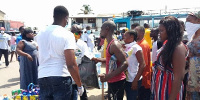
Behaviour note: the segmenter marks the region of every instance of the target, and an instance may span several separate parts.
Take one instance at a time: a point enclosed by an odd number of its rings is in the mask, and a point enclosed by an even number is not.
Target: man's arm
[[[96,61],[94,62],[99,62],[106,63],[106,58],[94,58],[90,59]]]
[[[81,87],[82,84],[80,78],[78,66],[75,60],[75,56],[74,51],[73,49],[68,49],[64,51],[66,62],[67,67],[71,75],[78,87]]]
[[[109,74],[105,75],[99,75],[99,77],[100,77],[102,82],[108,81],[108,80],[117,75],[121,73],[126,70],[128,66],[128,62],[126,60],[126,55],[123,51],[122,49],[123,49],[120,43],[116,42],[114,42],[110,47],[110,53],[115,54],[115,55],[117,59],[120,63],[119,67],[114,71]]]
[[[116,57],[118,62],[119,60],[120,64],[119,66],[121,67],[118,67],[115,71],[110,74],[111,78],[121,73],[126,70],[128,66],[128,62],[126,60],[126,55],[124,51],[123,52],[123,48],[121,44],[117,41],[116,42],[115,40],[114,45],[111,45],[110,52],[112,53],[113,51],[113,53]]]
[[[174,76],[174,81],[173,79],[172,84],[171,93],[169,95],[169,100],[175,100],[181,88],[181,86],[185,73],[184,75],[185,71],[185,67],[186,63],[185,59],[186,51],[185,46],[184,48],[183,44],[181,44],[177,46],[174,51],[172,59],[172,63]]]

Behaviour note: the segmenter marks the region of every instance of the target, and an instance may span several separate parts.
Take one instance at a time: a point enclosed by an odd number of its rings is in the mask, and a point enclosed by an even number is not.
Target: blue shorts
[[[11,52],[14,51],[16,51],[16,43],[15,45],[11,45]]]

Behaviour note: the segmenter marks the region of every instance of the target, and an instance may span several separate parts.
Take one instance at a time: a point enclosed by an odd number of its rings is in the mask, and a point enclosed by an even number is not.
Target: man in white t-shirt
[[[86,33],[88,35],[85,35],[86,40],[87,39],[86,43],[87,41],[87,45],[91,53],[92,51],[93,53],[94,45],[95,47],[94,40],[94,35],[91,31],[91,27],[89,26],[87,26],[86,29]]]
[[[79,25],[73,25],[71,29],[71,32],[74,34],[76,42],[76,48],[77,46],[76,50],[80,50],[81,54],[79,56],[82,58],[84,56],[88,57],[90,60],[95,56],[90,52],[89,53],[89,49],[86,43],[81,39],[82,33],[81,26]]]
[[[39,80],[38,80],[40,88],[40,100],[70,100],[71,95],[72,91],[72,81],[71,76],[77,85],[78,89],[79,95],[82,95],[83,91],[82,83],[81,82],[78,67],[76,63],[75,58],[74,50],[76,47],[74,35],[69,31],[67,31],[64,27],[67,25],[68,21],[69,14],[67,9],[63,6],[58,6],[54,8],[54,20],[53,25],[50,25],[43,30],[36,36],[36,40],[38,44],[39,58],[39,62],[40,64],[38,70],[38,76]]]
[[[87,37],[88,35],[86,31],[85,30],[84,28],[83,33],[81,36],[81,39],[85,42],[87,43]]]
[[[8,58],[8,50],[10,46],[10,36],[4,32],[5,30],[4,26],[3,28],[2,26],[0,29],[1,34],[0,32],[0,61],[3,53],[4,55],[6,67],[8,67],[9,63]]]

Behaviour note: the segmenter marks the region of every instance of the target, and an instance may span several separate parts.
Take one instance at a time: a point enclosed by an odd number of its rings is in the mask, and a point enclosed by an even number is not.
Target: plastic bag
[[[90,59],[85,56],[83,58],[82,56],[82,61],[80,65],[79,63],[79,72],[81,79],[82,83],[86,86],[88,87],[99,88],[98,77],[98,75],[95,62],[90,60]]]

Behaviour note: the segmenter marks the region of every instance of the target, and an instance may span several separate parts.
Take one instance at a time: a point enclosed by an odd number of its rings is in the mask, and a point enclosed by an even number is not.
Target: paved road
[[[3,94],[11,95],[11,91],[15,89],[19,89],[20,80],[19,73],[19,62],[15,60],[17,59],[13,58],[13,63],[12,61],[8,67],[5,67],[4,58],[3,56],[1,60],[2,63],[0,67],[0,95],[5,95]]]

